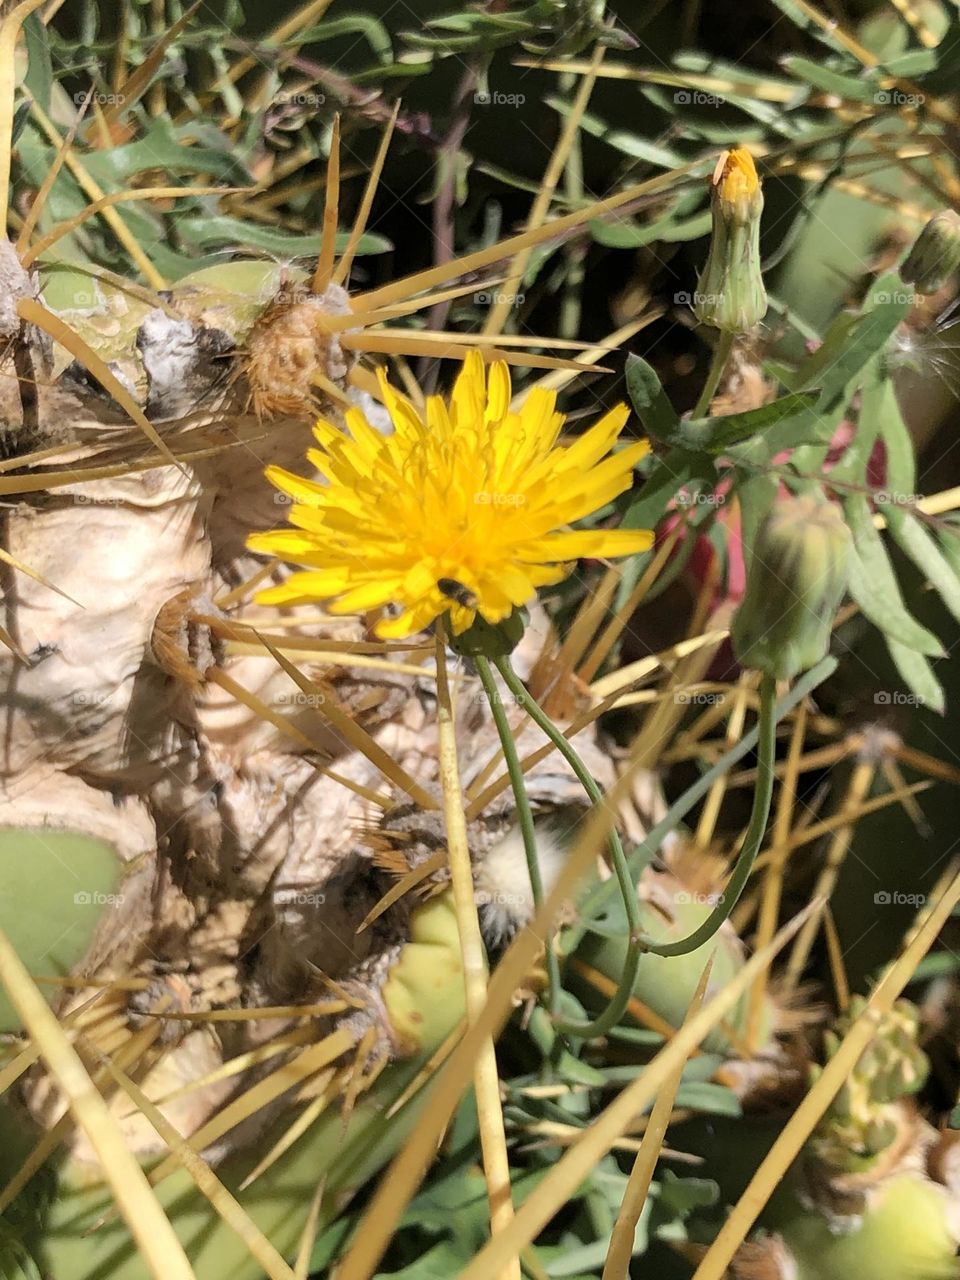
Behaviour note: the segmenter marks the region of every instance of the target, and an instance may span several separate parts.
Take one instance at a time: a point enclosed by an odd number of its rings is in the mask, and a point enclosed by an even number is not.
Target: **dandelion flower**
[[[556,394],[535,387],[517,412],[511,409],[510,373],[502,362],[487,369],[478,351],[467,355],[448,402],[439,397],[427,398],[424,417],[380,375],[381,392],[395,429],[387,436],[377,432],[358,409],[347,410],[345,431],[321,419],[313,430],[319,446],[306,455],[322,478],[312,481],[271,466],[266,478],[294,501],[289,518],[294,528],[250,535],[248,547],[302,567],[282,584],[259,592],[258,601],[276,606],[326,602],[330,613],[345,614],[396,606],[375,628],[382,638],[407,638],[447,614],[455,635],[470,627],[478,615],[495,626],[533,598],[538,588],[562,581],[577,558],[622,556],[646,550],[653,540],[651,532],[602,528],[573,531],[569,526],[594,512],[630,487],[633,467],[649,450],[645,440],[611,453],[630,413],[623,403],[610,411],[568,447],[556,444],[565,419],[555,408]]]

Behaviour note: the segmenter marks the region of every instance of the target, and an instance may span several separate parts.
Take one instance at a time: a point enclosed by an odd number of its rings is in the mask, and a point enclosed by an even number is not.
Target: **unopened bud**
[[[714,174],[712,197],[712,236],[708,258],[698,282],[694,311],[701,322],[731,333],[746,333],[762,319],[767,309],[767,298],[760,265],[759,234],[763,197],[752,156],[742,147],[723,154]]]
[[[741,665],[787,680],[817,664],[828,652],[833,619],[847,585],[852,537],[837,506],[818,495],[781,499],[770,511],[759,530],[750,562],[746,594],[732,625],[733,646]]]
[[[921,294],[932,294],[938,292],[960,267],[960,216],[954,210],[946,210],[937,214],[928,221],[918,236],[900,269],[901,278],[915,287]]]
[[[450,638],[450,645],[454,652],[466,657],[482,656],[492,660],[509,656],[522,638],[527,618],[526,610],[516,609],[508,618],[496,624],[488,623],[478,612],[469,628],[461,634]]]

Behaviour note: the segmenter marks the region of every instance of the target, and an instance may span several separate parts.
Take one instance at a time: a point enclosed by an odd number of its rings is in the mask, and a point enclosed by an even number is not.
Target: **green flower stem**
[[[732,349],[735,334],[721,329],[714,349],[706,381],[696,405],[691,414],[691,419],[697,420],[708,416],[711,402],[718,387]]]
[[[628,862],[634,873],[638,873],[660,849],[666,837],[676,829],[696,803],[707,794],[716,781],[743,759],[759,740],[759,726],[748,732],[674,802],[664,816],[630,854]],[[791,690],[777,703],[774,718],[777,723],[835,671],[838,663],[834,657],[828,656],[797,680]],[[614,890],[613,882],[607,881],[595,886],[580,904],[581,921],[587,922],[597,916]],[[582,922],[572,930],[575,942],[590,925]]]
[[[618,987],[605,1011],[595,1020],[588,1022],[570,1021],[556,1016],[554,1025],[565,1034],[585,1039],[595,1038],[604,1034],[620,1021],[628,1006],[645,948],[641,942],[642,924],[635,885],[632,880],[618,832],[612,826],[609,838],[611,857],[616,879],[622,896],[631,939],[623,972]],[[507,658],[495,658],[495,666],[509,689],[570,765],[594,805],[603,806],[606,800],[596,782],[567,738],[538,705],[513,670]]]
[[[647,951],[664,957],[682,956],[693,952],[712,938],[731,914],[745,887],[753,866],[765,832],[772,798],[775,766],[777,712],[776,699],[776,677],[764,673],[760,688],[760,705],[757,759],[757,780],[750,819],[740,854],[720,902],[698,928],[686,938],[674,943],[659,944],[645,936],[642,940]]]
[[[475,655],[473,659],[490,706],[498,732],[515,800],[535,907],[538,912],[545,900],[538,855],[536,835],[532,811],[515,742],[488,659],[481,655]],[[544,939],[548,986],[548,1007],[552,1015],[557,1012],[561,987],[558,958],[549,935]]]

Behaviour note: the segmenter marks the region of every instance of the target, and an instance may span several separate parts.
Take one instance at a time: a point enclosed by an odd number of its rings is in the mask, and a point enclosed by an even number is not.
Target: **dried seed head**
[[[317,388],[330,381],[342,386],[354,359],[344,351],[337,338],[325,324],[325,316],[349,314],[351,309],[347,291],[331,283],[322,294],[313,294],[307,287],[284,284],[255,322],[247,338],[245,353],[241,363],[249,388],[249,401],[259,419],[270,419],[287,416],[314,417],[322,400]]]
[[[197,611],[217,614],[219,611],[212,602],[198,599],[194,588],[188,587],[166,602],[156,616],[150,642],[151,653],[156,664],[176,680],[192,687],[197,687],[203,682],[206,672],[222,658],[222,646],[208,626],[195,621],[191,615]]]

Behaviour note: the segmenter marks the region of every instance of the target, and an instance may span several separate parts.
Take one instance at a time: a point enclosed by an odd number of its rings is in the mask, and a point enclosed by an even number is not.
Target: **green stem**
[[[661,848],[664,841],[680,824],[696,803],[706,795],[717,781],[752,750],[759,738],[759,727],[753,727],[673,803],[664,816],[630,854],[628,864],[637,877]],[[834,672],[837,666],[837,659],[829,655],[798,679],[792,689],[776,704],[775,717],[777,723]],[[581,923],[567,932],[573,947],[589,927],[587,922],[598,915],[615,889],[611,880],[596,884],[580,904]]]
[[[710,405],[718,387],[732,349],[735,334],[721,330],[713,353],[706,381],[696,405],[691,414],[691,419],[696,420],[708,416]]]
[[[765,833],[772,798],[775,766],[777,710],[776,703],[776,678],[765,673],[761,682],[758,748],[757,753],[757,780],[750,820],[739,857],[719,903],[697,929],[686,938],[674,943],[660,944],[644,936],[643,941],[647,950],[660,956],[671,957],[689,954],[705,944],[715,935],[732,912],[746,885]]]
[[[518,821],[522,837],[535,908],[539,912],[544,900],[544,891],[538,856],[536,835],[532,811],[525,785],[523,772],[512,731],[488,659],[481,655],[475,655],[473,659],[490,706],[498,732],[516,804]],[[552,1015],[557,1012],[561,985],[558,958],[549,933],[544,941],[548,982],[548,1007]]]
[[[636,890],[632,880],[618,832],[611,826],[609,841],[613,867],[623,900],[631,939],[623,971],[617,989],[605,1011],[597,1018],[587,1023],[555,1017],[555,1026],[567,1035],[590,1040],[603,1035],[620,1021],[629,1004],[645,946],[641,943],[642,924]],[[507,686],[569,764],[586,791],[592,803],[601,807],[605,804],[605,797],[570,742],[529,693],[506,658],[501,657],[494,660],[497,669]]]

